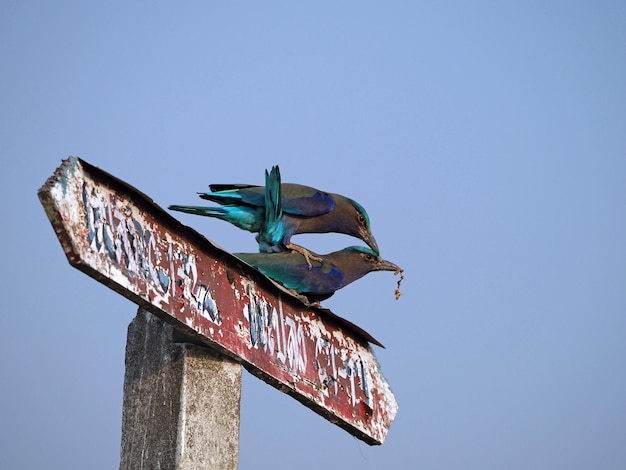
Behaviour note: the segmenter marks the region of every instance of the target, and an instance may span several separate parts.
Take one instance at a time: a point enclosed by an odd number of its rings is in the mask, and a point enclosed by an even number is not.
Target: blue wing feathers
[[[315,216],[324,214],[333,210],[336,204],[329,194],[304,186],[292,184],[282,184],[274,189],[281,193],[280,200],[283,212],[301,216]],[[266,187],[260,186],[249,186],[233,187],[236,185],[211,185],[212,192],[198,193],[202,199],[209,200],[224,205],[238,205],[243,204],[258,207],[264,207],[266,203]],[[277,178],[280,182],[280,174]]]
[[[309,293],[331,293],[339,289],[344,286],[345,277],[337,268],[333,267],[330,271],[326,272],[320,267],[314,265],[310,271],[305,262],[297,264],[278,263],[274,264],[264,264],[260,265],[252,263],[257,269],[267,276],[275,280],[288,288],[304,294]]]
[[[283,211],[294,215],[309,216],[315,216],[327,213],[334,209],[335,203],[332,197],[326,193],[317,192],[313,195],[308,197],[286,198],[282,198]]]

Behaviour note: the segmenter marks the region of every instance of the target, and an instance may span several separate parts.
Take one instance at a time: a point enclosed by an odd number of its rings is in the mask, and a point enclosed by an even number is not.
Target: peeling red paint
[[[71,264],[162,318],[177,319],[176,326],[204,343],[239,361],[252,373],[369,444],[382,444],[398,409],[395,398],[383,376],[368,341],[380,344],[361,329],[326,310],[304,305],[256,271],[173,218],[145,195],[117,178],[72,156],[63,163],[39,191],[40,199]]]

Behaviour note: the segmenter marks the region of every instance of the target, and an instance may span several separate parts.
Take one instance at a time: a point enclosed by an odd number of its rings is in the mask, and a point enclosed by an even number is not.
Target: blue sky
[[[623,2],[318,2],[313,6],[286,2],[3,2],[0,6],[0,148],[3,161],[0,190],[5,206],[1,236],[5,267],[0,289],[4,300],[0,318],[0,453],[6,468],[118,468],[126,329],[137,307],[68,265],[35,193],[67,155],[76,155],[143,190],[160,205],[196,203],[195,193],[211,183],[263,183],[263,171],[278,163],[284,179],[351,196],[367,208],[383,256],[405,268],[402,299],[394,301],[395,276],[374,272],[338,293],[323,304],[366,329],[388,347],[375,353],[401,407],[384,446],[371,448],[252,376],[244,372],[239,468],[359,468],[482,469],[622,468],[626,467],[626,6]],[[230,251],[255,251],[254,237],[217,220],[174,214]],[[340,235],[307,235],[293,240],[323,253],[356,243]]]

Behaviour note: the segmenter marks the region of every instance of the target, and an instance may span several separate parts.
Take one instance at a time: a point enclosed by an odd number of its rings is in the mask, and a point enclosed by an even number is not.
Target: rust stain
[[[382,374],[369,342],[380,344],[362,329],[326,310],[304,305],[254,270],[169,215],[147,196],[121,180],[75,157],[69,157],[39,191],[39,197],[71,264],[133,301],[162,317],[174,317],[183,331],[239,361],[253,374],[293,397],[332,422],[371,445],[382,444],[398,409],[395,398]]]

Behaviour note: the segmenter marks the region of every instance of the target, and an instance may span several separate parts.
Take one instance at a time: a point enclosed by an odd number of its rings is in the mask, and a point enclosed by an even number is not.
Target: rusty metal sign
[[[330,421],[371,445],[382,444],[398,409],[397,401],[382,374],[369,342],[379,344],[363,330],[326,310],[308,306],[279,288],[255,270],[172,217],[141,192],[124,182],[76,157],[69,157],[39,191],[39,197],[66,254],[70,264],[162,318],[169,321],[188,335],[238,361],[251,373],[293,397]]]

